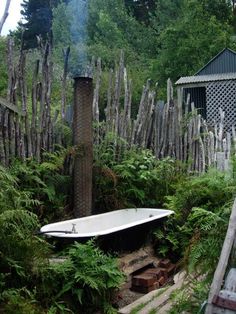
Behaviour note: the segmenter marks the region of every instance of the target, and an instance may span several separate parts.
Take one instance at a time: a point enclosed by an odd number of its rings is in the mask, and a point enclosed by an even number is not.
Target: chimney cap
[[[93,77],[88,75],[76,74],[74,76],[73,74],[73,79],[76,80],[93,80]]]

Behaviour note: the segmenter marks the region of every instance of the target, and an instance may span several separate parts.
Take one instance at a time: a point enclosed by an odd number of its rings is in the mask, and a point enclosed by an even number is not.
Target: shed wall
[[[184,98],[185,102],[186,102],[188,94],[190,95],[190,103],[192,103],[193,102],[195,106],[198,110],[198,114],[199,112],[205,120],[206,118],[206,88],[204,87],[196,87],[192,88],[184,88]],[[192,108],[189,108],[189,112],[191,109]]]
[[[206,90],[207,114],[207,123],[214,127],[214,124],[219,122],[219,107],[225,112],[225,129],[230,132],[232,125],[236,125],[236,80],[230,80],[228,81],[211,82],[207,85]]]

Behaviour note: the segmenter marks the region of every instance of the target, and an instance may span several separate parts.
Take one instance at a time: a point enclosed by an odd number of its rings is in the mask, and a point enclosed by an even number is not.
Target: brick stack
[[[132,277],[132,285],[131,289],[134,291],[142,293],[147,293],[158,288],[162,286],[167,282],[168,282],[176,267],[169,259],[163,259],[159,261],[158,265],[141,270]]]

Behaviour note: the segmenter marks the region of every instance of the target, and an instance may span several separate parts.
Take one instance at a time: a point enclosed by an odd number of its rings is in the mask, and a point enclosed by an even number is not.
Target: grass
[[[130,314],[138,314],[138,312],[144,308],[147,304],[151,302],[158,297],[168,289],[168,287],[166,287],[164,288],[158,289],[157,294],[154,295],[151,299],[146,302],[142,303],[138,305],[134,308],[131,310]],[[153,309],[147,314],[154,314],[157,312],[155,311],[157,310]]]

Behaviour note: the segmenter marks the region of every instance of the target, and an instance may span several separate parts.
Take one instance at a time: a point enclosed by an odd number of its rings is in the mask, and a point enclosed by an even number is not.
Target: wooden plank
[[[24,112],[18,108],[13,104],[9,102],[5,99],[1,97],[0,98],[0,105],[1,105],[20,115],[23,116],[25,116],[25,112]]]
[[[215,296],[219,294],[225,273],[227,267],[230,254],[234,242],[236,230],[236,200],[235,198],[230,218],[227,232],[224,243],[222,249],[219,261],[217,267],[215,271],[208,298],[208,303],[205,314],[212,314],[213,312],[213,308],[212,303]]]
[[[215,296],[213,299],[212,303],[217,306],[223,308],[231,310],[236,311],[236,301],[234,300],[226,299],[220,296]]]

